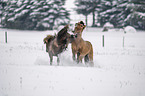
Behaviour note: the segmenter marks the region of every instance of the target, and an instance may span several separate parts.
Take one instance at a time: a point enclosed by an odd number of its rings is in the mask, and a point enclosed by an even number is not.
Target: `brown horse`
[[[93,49],[92,44],[88,41],[84,41],[82,37],[82,33],[84,29],[86,26],[87,25],[84,25],[83,21],[81,21],[77,23],[76,24],[74,31],[74,34],[77,34],[77,38],[74,38],[76,39],[72,42],[71,46],[72,44],[72,48],[73,60],[76,60],[75,54],[76,55],[77,53],[77,63],[82,62],[83,57],[85,62],[86,63],[90,63],[92,67],[93,65]]]
[[[58,55],[59,54],[66,50],[67,47],[69,43],[70,43],[74,40],[75,36],[74,35],[70,35],[67,31],[68,29],[68,25],[66,26],[61,30],[59,31],[57,35],[53,36],[54,35],[49,35],[45,38],[44,38],[43,42],[44,40],[44,44],[46,44],[46,52],[48,52],[50,59],[50,65],[52,65],[53,57],[53,56],[57,56],[57,63],[58,65],[60,61]]]

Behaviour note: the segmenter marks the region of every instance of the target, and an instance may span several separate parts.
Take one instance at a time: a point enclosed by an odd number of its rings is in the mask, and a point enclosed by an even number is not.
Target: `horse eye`
[[[82,23],[81,26],[82,27],[83,27]]]

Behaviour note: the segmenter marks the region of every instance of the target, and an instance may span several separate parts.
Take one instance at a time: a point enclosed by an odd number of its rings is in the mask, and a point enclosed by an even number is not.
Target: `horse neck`
[[[77,33],[77,39],[76,37],[75,42],[78,42],[76,43],[80,42],[81,38],[82,40],[82,34],[81,33]]]

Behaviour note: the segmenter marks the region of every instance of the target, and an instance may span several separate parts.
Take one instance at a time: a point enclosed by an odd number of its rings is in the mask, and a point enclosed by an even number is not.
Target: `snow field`
[[[60,66],[57,66],[56,59],[55,57],[53,61],[53,66],[49,66],[49,59],[48,55],[45,51],[45,46],[43,43],[43,38],[48,34],[54,34],[54,31],[36,32],[38,31],[25,31],[2,29],[0,31],[0,96],[97,96],[95,95],[104,96],[145,96],[145,60],[145,32],[130,33],[124,34],[122,30],[113,29],[108,32],[101,32],[102,29],[96,28],[87,28],[83,33],[83,38],[91,42],[93,46],[94,52],[94,61],[95,67],[89,67],[84,64],[77,64],[72,60],[71,45],[69,45],[67,51],[63,52],[60,57]],[[8,43],[6,44],[4,39],[4,33],[6,30],[8,33]],[[102,47],[102,34],[105,38],[105,47]],[[123,48],[123,35],[125,38],[125,43]]]

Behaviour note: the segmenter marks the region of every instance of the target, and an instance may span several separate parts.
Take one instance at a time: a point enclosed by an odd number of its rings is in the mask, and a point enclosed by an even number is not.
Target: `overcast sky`
[[[68,10],[70,10],[70,9],[75,7],[74,2],[76,0],[66,0],[66,5],[65,5]]]

